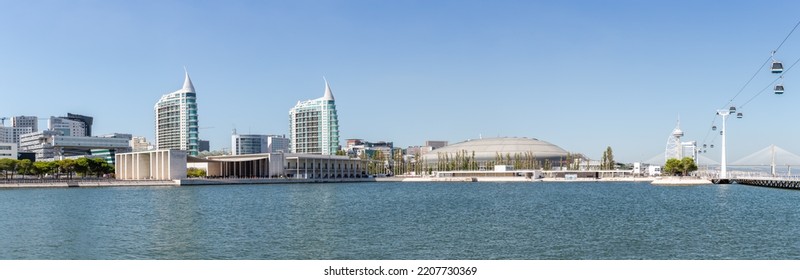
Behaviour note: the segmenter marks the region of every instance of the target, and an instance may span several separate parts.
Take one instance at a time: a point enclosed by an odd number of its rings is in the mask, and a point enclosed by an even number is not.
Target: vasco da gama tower
[[[154,107],[155,117],[155,140],[157,149],[175,149],[187,151],[194,156],[198,155],[199,150],[198,119],[196,97],[196,93],[187,71],[185,71],[185,80],[182,88],[174,92],[163,95]]]
[[[304,101],[300,101],[289,111],[290,123],[290,149],[294,153],[329,155],[335,155],[339,148],[339,130],[337,113],[334,98],[327,80],[325,80],[325,89],[324,96],[320,98]]]

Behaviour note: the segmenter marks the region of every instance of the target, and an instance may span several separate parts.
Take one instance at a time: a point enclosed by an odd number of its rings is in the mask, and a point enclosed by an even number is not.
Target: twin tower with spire
[[[323,97],[316,99],[298,102],[289,112],[290,122],[290,148],[292,152],[312,154],[333,155],[340,149],[339,142],[339,135],[338,118],[335,106],[335,101],[328,81],[323,78],[325,82],[325,89]],[[189,154],[195,156],[199,154],[199,131],[196,92],[188,73],[185,68],[185,77],[183,87],[176,91],[163,95],[154,106],[155,120],[155,145],[157,149],[175,149],[188,151]]]

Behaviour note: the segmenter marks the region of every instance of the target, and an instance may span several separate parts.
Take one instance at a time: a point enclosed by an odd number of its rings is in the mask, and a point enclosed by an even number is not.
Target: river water
[[[177,187],[124,187],[49,189],[0,189],[0,259],[394,259],[714,259],[800,259],[800,191],[752,187],[743,185],[679,187],[659,187],[644,183],[409,183],[365,183],[209,186]]]

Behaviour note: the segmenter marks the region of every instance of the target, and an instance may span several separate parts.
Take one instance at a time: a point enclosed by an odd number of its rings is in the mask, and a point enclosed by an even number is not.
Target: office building
[[[145,137],[137,136],[138,137],[133,137],[130,141],[130,145],[132,149],[133,152],[146,151],[150,150],[154,150],[155,148],[151,143],[147,141]]]
[[[12,127],[18,128],[29,127],[32,129],[30,132],[37,132],[38,130],[38,117],[34,116],[14,116],[16,117],[12,117]]]
[[[333,94],[327,81],[325,81],[325,89],[323,97],[316,99],[298,102],[295,107],[291,109],[289,113],[290,121],[290,149],[292,153],[309,154],[334,155],[339,149],[339,132],[338,119]]]
[[[277,153],[279,152],[288,153],[290,139],[284,137],[275,135],[241,134],[233,134],[231,137],[231,155],[242,155],[268,153]]]
[[[86,123],[82,121],[74,120],[62,117],[51,117],[48,121],[48,130],[58,131],[62,132],[64,136],[88,136]]]
[[[60,118],[74,121],[79,122],[84,124],[84,134],[82,135],[74,135],[74,134],[71,136],[90,136],[94,135],[92,133],[93,117],[76,114],[68,113],[66,117],[60,117]]]
[[[112,150],[122,152],[129,152],[131,149],[129,143],[131,139],[130,134],[115,134],[104,137],[70,136],[64,135],[63,131],[57,130],[46,130],[20,135],[19,151],[35,152],[37,159],[47,159],[54,158],[59,159],[64,157],[90,155],[92,150],[98,149],[107,150]]]
[[[6,127],[0,126],[0,143],[13,143],[20,144],[20,136],[24,134],[31,133],[33,128],[29,127]]]
[[[195,90],[187,72],[185,72],[185,80],[182,88],[174,92],[163,95],[154,107],[155,119],[155,142],[156,149],[174,149],[187,151],[189,155],[196,156],[199,152],[199,138],[198,115]]]
[[[210,151],[210,141],[208,140],[199,140],[199,151],[202,152],[206,152]]]
[[[18,157],[18,147],[16,143],[4,143],[0,142],[0,158],[4,158],[17,159]]]

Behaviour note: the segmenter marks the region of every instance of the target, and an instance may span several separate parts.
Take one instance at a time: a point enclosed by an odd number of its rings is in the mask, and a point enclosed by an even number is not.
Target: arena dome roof
[[[432,151],[423,156],[427,162],[437,162],[439,154],[443,153],[454,154],[465,150],[470,155],[474,152],[476,161],[487,161],[494,160],[498,153],[502,155],[510,154],[512,156],[519,154],[532,153],[534,157],[540,160],[562,158],[567,156],[567,151],[553,144],[533,138],[508,137],[490,138],[470,140],[446,146]]]

